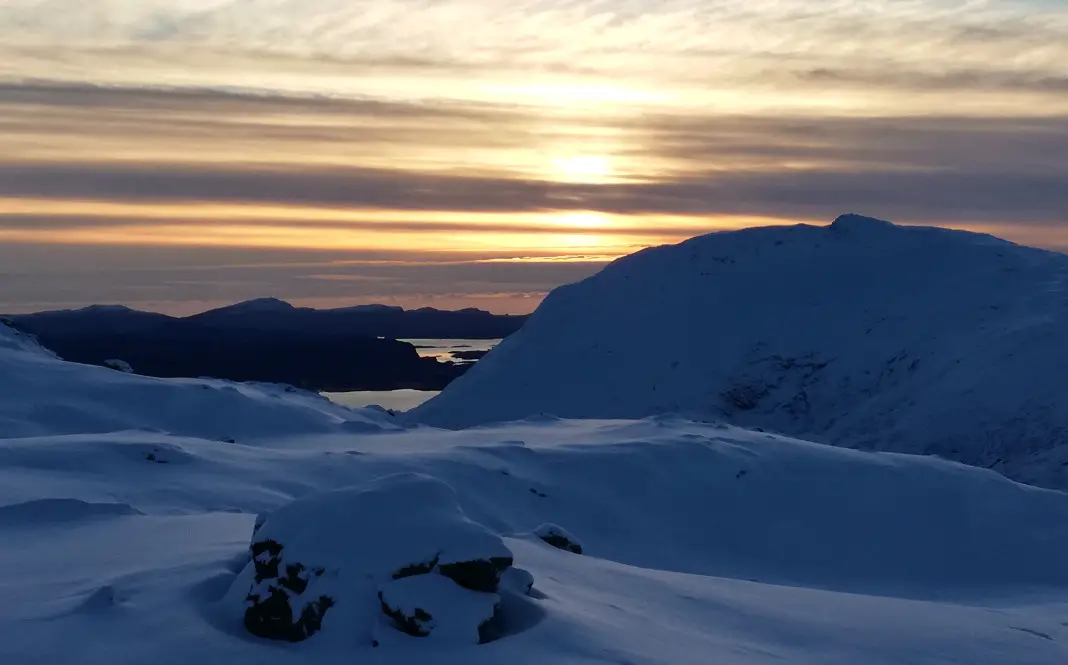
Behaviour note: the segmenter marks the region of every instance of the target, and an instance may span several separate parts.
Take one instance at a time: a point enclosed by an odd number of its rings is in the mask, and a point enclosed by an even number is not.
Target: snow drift
[[[503,342],[469,373],[411,414],[419,422],[454,428],[518,419],[542,413],[563,417],[634,418],[669,412],[699,414],[850,447],[937,455],[998,470],[1014,478],[1051,487],[1068,487],[1068,344],[1068,256],[1016,245],[990,236],[932,228],[906,227],[848,214],[830,225],[759,228],[701,236],[677,245],[654,248],[620,259],[589,279],[554,290],[520,331]]]

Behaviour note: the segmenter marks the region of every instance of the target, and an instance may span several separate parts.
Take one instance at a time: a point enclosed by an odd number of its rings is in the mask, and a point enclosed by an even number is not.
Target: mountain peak
[[[852,213],[849,213],[838,216],[833,222],[830,228],[834,231],[842,233],[868,233],[885,231],[891,229],[898,228],[892,222],[872,217]]]
[[[372,303],[339,308],[331,310],[337,312],[389,312],[398,312],[402,313],[406,310],[400,306]]]
[[[133,310],[128,306],[116,304],[93,304],[75,311],[105,313],[119,313],[132,312]]]
[[[291,310],[296,308],[293,305],[281,299],[270,297],[265,297],[241,302],[229,307],[232,309],[253,310]]]

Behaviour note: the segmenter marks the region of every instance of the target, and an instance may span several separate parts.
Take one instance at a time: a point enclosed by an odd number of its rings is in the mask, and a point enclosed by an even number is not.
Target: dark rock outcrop
[[[487,559],[474,560],[445,564],[438,566],[440,574],[452,580],[462,587],[473,591],[488,592],[496,592],[500,581],[501,574],[514,563],[511,557],[491,557]]]
[[[324,572],[321,568],[309,572],[301,563],[285,563],[283,556],[284,547],[276,541],[268,539],[253,543],[251,547],[252,563],[255,569],[255,581],[246,598],[248,605],[244,614],[244,625],[251,634],[264,638],[296,642],[306,639],[321,629],[323,617],[334,604],[334,599],[326,594],[311,599],[301,598],[307,589],[311,576],[320,577]],[[300,604],[293,602],[300,597]]]
[[[535,529],[534,534],[543,541],[556,548],[576,554],[583,554],[583,548],[579,540],[561,527],[554,524],[544,524]]]

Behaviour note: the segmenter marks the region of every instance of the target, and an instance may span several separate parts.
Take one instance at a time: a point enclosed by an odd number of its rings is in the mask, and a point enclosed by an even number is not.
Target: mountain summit
[[[857,215],[844,215],[829,226],[767,227],[709,234],[675,245],[648,249],[616,261],[594,277],[554,290],[520,332],[510,337],[467,374],[411,415],[424,423],[455,428],[546,413],[561,417],[630,418],[673,412],[694,414],[852,447],[937,455],[995,469],[1021,480],[1054,487],[1068,487],[1068,347],[1068,255],[1020,246],[986,235],[934,228],[908,227]]]

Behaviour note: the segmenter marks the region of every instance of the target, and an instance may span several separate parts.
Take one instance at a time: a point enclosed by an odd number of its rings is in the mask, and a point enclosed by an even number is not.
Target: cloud
[[[208,248],[154,247],[132,253],[105,246],[77,247],[58,245],[0,245],[0,275],[6,287],[0,295],[0,312],[10,313],[77,306],[93,302],[119,302],[172,313],[190,313],[223,304],[268,295],[315,306],[336,306],[372,302],[396,303],[411,307],[429,305],[455,308],[475,304],[498,311],[525,312],[532,310],[545,292],[559,284],[583,278],[598,270],[603,263],[482,263],[467,255],[450,255],[443,264],[425,256],[418,262],[380,262],[375,255],[359,252],[303,252],[233,248]]]
[[[673,226],[651,222],[618,229],[594,227],[564,227],[549,220],[538,224],[502,216],[494,223],[467,223],[452,220],[432,221],[409,220],[403,210],[394,211],[390,218],[369,220],[356,217],[342,220],[321,220],[309,221],[300,217],[301,209],[291,210],[279,210],[277,219],[258,217],[253,220],[241,221],[206,218],[169,218],[165,220],[138,217],[136,212],[121,216],[98,215],[14,214],[0,213],[0,238],[4,231],[25,231],[41,234],[45,232],[96,229],[116,229],[119,234],[123,228],[136,227],[151,228],[153,224],[179,226],[195,239],[196,234],[211,230],[216,227],[237,223],[265,233],[272,229],[290,230],[312,238],[334,232],[351,232],[353,236],[370,231],[417,234],[421,233],[474,234],[498,233],[555,236],[565,233],[574,236],[601,236],[613,234],[654,237],[666,240],[680,240],[691,237],[702,229],[691,224]]]
[[[438,120],[451,118],[479,120],[489,117],[499,119],[509,107],[502,105],[464,105],[438,102],[433,105],[375,99],[357,99],[319,95],[287,95],[279,93],[264,94],[238,88],[224,89],[206,87],[148,86],[133,87],[95,84],[88,82],[67,82],[43,80],[28,80],[17,82],[0,82],[0,107],[15,108],[66,110],[163,112],[197,114],[200,121],[236,113],[257,113],[263,115],[285,113],[335,114],[360,118],[393,117]]]
[[[295,69],[329,71],[337,65],[335,84],[356,71],[408,69],[430,74],[508,70],[568,72],[639,80],[665,88],[676,82],[739,85],[784,82],[777,70],[800,72],[800,82],[819,85],[866,82],[914,84],[943,77],[946,81],[1042,86],[1068,76],[1068,12],[1058,0],[751,0],[744,2],[717,0],[429,0],[107,0],[9,0],[0,6],[0,33],[8,36],[5,54],[11,76],[39,75],[62,78],[64,71],[86,79],[112,77],[119,71],[145,85],[165,75],[196,85],[224,73],[232,82],[253,80],[266,89],[281,90],[304,84],[287,74]],[[255,77],[237,77],[237,70],[257,72]],[[857,71],[843,74],[844,63]]]
[[[599,184],[568,183],[512,174],[424,172],[418,170],[308,164],[170,163],[163,161],[0,161],[0,197],[16,198],[166,202],[222,202],[263,205],[441,211],[529,212],[543,210],[592,210],[623,214],[744,215],[793,219],[824,219],[846,209],[865,210],[906,221],[941,222],[1000,221],[1063,223],[1068,219],[1068,166],[1060,156],[1068,153],[1068,118],[718,118],[651,116],[641,122],[623,121],[614,130],[631,135],[630,147],[619,152],[621,163],[664,163],[666,168],[637,179]],[[398,229],[429,230],[434,224],[405,226],[403,213],[394,219]],[[341,130],[349,141],[359,142],[360,128]]]
[[[954,90],[978,90],[1007,92],[1062,93],[1068,92],[1068,75],[1047,71],[993,71],[978,69],[959,69],[944,71],[928,71],[909,69],[887,70],[883,68],[851,68],[839,66],[768,73],[768,77],[789,80],[791,76],[802,83],[831,84],[841,86],[873,86],[907,90],[939,91]]]
[[[138,246],[137,250],[30,242],[0,247],[0,264],[9,303],[120,300],[149,303],[203,302],[266,295],[306,298],[486,298],[497,291],[518,302],[597,263],[514,259],[611,253],[577,241],[605,236],[673,240],[699,229],[699,219],[826,220],[848,209],[910,222],[981,226],[1060,247],[1068,206],[1068,15],[1061,0],[378,0],[7,0],[0,7],[0,199],[22,201],[18,210],[0,211],[0,232],[72,231],[179,223],[191,239],[229,224],[228,243],[246,232],[371,236],[383,227],[411,240],[444,231],[469,240],[486,226],[462,215],[499,214],[491,229],[545,239],[555,231],[521,217],[540,211],[604,211],[626,221],[616,228],[569,228],[574,248],[516,246],[503,252],[434,253],[405,246],[328,251]],[[277,208],[259,218],[184,216],[184,210],[213,203],[240,209]],[[101,200],[173,211],[167,219],[92,211]],[[606,164],[605,174],[567,174],[554,164]],[[374,218],[321,219],[323,210],[375,211]],[[85,202],[85,210],[55,209],[62,202]],[[136,267],[146,279],[122,277]]]

